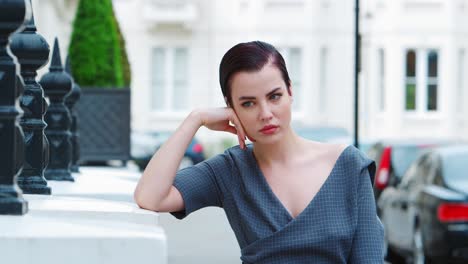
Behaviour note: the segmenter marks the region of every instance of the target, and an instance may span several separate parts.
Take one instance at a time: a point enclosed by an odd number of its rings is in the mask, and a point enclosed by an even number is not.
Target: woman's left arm
[[[359,192],[358,197],[358,221],[357,226],[353,240],[353,244],[350,254],[348,263],[357,263],[361,264],[372,263],[384,263],[384,231],[383,226],[376,212],[376,204],[373,192],[372,183],[369,171],[366,167],[361,173],[359,180],[359,184],[358,188]]]

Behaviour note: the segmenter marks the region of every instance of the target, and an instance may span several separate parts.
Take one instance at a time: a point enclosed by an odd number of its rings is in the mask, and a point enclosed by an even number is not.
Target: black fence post
[[[45,173],[46,180],[69,181],[74,181],[70,169],[72,156],[71,141],[70,142],[71,134],[70,132],[71,120],[70,112],[64,103],[65,96],[71,91],[72,83],[71,79],[68,74],[63,71],[58,42],[57,37],[55,40],[52,58],[49,72],[41,78],[40,83],[44,89],[45,93],[49,98],[50,104],[45,116],[47,127],[45,131],[49,143],[50,153],[49,163]]]
[[[23,170],[18,177],[18,184],[24,193],[31,194],[50,194],[51,190],[44,177],[44,170],[48,162],[48,143],[44,133],[46,125],[44,121],[44,116],[47,106],[42,87],[36,82],[37,70],[41,68],[48,62],[50,49],[48,44],[42,36],[36,33],[36,28],[33,15],[30,20],[26,23],[26,27],[22,32],[14,34],[11,38],[11,49],[21,66],[21,72],[25,85],[25,89],[20,101],[24,114],[21,119],[20,123],[25,136],[25,158]],[[28,1],[32,8],[30,0]]]
[[[74,107],[77,102],[80,98],[81,94],[81,89],[79,85],[75,82],[72,75],[69,58],[67,55],[65,66],[65,71],[70,75],[72,82],[72,90],[65,99],[65,103],[69,110],[71,114],[72,121],[71,128],[71,133],[72,155],[72,159],[71,172],[79,172],[79,167],[78,163],[80,155],[79,142],[79,132],[78,128],[79,122],[76,111]]]
[[[0,147],[0,214],[19,215],[25,214],[28,210],[28,203],[23,199],[21,191],[16,183],[16,177],[21,171],[24,160],[24,137],[17,118],[21,115],[21,110],[18,103],[18,98],[21,94],[23,90],[23,85],[15,59],[9,48],[9,38],[10,34],[20,29],[24,21],[30,18],[30,8],[24,0],[0,0]]]

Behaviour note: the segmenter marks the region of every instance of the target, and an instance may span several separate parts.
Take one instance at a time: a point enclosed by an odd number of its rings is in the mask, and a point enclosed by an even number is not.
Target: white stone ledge
[[[167,240],[164,230],[158,225],[159,213],[140,209],[133,201],[133,191],[140,174],[120,168],[81,168],[82,173],[74,175],[76,182],[65,182],[49,181],[48,185],[52,188],[53,195],[23,195],[28,202],[29,213],[22,216],[0,216],[0,254],[2,262],[20,264],[32,263],[57,264],[80,264],[84,263],[91,264],[110,263],[114,264],[133,263],[167,264]]]
[[[0,250],[2,258],[2,262],[20,264],[33,263],[56,264],[80,264],[85,263],[89,264],[108,263],[118,264],[129,263],[142,263],[163,264],[167,263],[167,251],[166,238],[164,232],[160,227],[125,223],[116,221],[107,221],[91,219],[75,218],[57,218],[51,214],[47,216],[32,213],[21,216],[0,216]]]
[[[140,209],[136,204],[95,199],[75,197],[35,195],[23,195],[28,202],[29,214],[40,216],[52,216],[55,218],[76,218],[101,220],[125,222],[131,224],[138,224],[152,226],[158,225],[159,214],[151,211]]]
[[[134,171],[124,168],[94,167],[80,167],[81,173],[74,173],[73,176],[76,182],[58,181],[48,181],[48,185],[51,187],[53,196],[68,196],[83,197],[101,199],[134,203],[133,194],[135,187],[140,176],[139,172]]]

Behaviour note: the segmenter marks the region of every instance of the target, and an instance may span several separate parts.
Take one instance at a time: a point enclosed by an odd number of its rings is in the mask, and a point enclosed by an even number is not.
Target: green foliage
[[[73,26],[73,31],[69,51],[72,74],[76,82],[83,87],[122,87],[129,86],[130,80],[130,70],[124,45],[124,40],[120,33],[117,21],[114,14],[111,0],[80,0]]]
[[[122,66],[123,73],[124,85],[129,87],[131,82],[131,70],[127,55],[126,48],[125,40],[121,32],[119,24],[115,17],[114,15],[114,21],[116,25],[120,47],[120,55]]]

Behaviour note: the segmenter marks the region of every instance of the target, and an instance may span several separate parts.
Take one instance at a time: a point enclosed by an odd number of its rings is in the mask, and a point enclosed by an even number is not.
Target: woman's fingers
[[[237,130],[237,132],[239,143],[242,149],[245,149],[245,137],[246,139],[245,133],[241,124],[237,116],[233,110],[231,108],[230,120],[235,126]]]
[[[228,125],[224,131],[229,132],[236,135],[238,134],[238,132],[236,128],[234,126]]]
[[[252,142],[256,142],[256,140],[247,135],[247,138]]]

